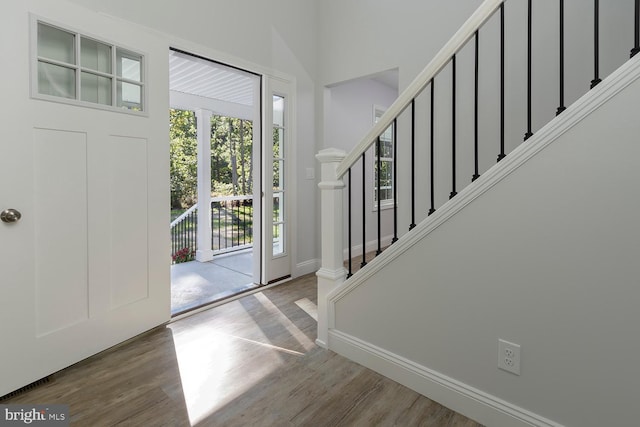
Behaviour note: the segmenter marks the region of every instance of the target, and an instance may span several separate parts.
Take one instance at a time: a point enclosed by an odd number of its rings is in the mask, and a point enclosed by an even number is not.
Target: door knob
[[[6,209],[0,213],[0,220],[3,222],[8,223],[12,223],[16,222],[20,220],[22,216],[20,212],[14,209]]]

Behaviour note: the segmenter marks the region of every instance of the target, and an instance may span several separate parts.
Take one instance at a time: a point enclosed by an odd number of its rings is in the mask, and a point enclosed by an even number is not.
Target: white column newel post
[[[213,252],[211,246],[211,237],[212,233],[211,222],[211,135],[211,111],[200,109],[196,111],[197,129],[197,198],[198,202],[197,219],[197,243],[196,260],[202,262],[211,261],[213,258]]]
[[[343,189],[345,185],[342,179],[338,179],[336,172],[337,167],[347,154],[343,151],[332,147],[321,151],[315,156],[321,164],[321,181],[319,185],[321,192],[321,268],[316,274],[318,278],[318,330],[316,343],[322,347],[328,348],[329,308],[327,298],[328,293],[344,282],[347,273],[344,267],[343,252]]]

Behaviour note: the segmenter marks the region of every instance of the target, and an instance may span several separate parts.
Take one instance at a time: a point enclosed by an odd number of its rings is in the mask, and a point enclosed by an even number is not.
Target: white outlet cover
[[[520,375],[521,348],[519,344],[513,343],[500,339],[498,341],[498,368],[517,375]]]

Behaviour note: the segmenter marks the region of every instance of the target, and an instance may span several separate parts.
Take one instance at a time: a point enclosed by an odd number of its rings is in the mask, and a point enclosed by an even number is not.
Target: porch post
[[[343,151],[332,147],[319,152],[316,157],[321,164],[321,181],[319,185],[321,192],[321,268],[316,274],[318,278],[318,330],[316,342],[320,347],[328,348],[329,310],[327,299],[329,292],[338,286],[345,280],[346,274],[343,257],[343,189],[345,185],[342,179],[338,179],[336,172],[337,167],[347,154]]]
[[[198,202],[197,219],[197,243],[196,260],[202,262],[213,260],[213,253],[211,245],[212,228],[211,223],[211,144],[211,111],[199,109],[196,111],[197,143],[197,198]]]

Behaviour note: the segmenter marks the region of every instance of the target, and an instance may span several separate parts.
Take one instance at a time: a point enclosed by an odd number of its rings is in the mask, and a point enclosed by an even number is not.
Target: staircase
[[[632,401],[640,377],[635,366],[640,346],[636,331],[640,316],[633,302],[640,300],[639,281],[640,231],[635,217],[640,205],[636,183],[640,177],[634,160],[640,157],[638,100],[640,96],[640,63],[638,59],[639,2],[560,2],[486,0],[349,154],[328,148],[317,155],[322,165],[322,267],[318,273],[318,343],[373,369],[485,425],[603,426],[637,424]],[[367,161],[380,164],[372,146],[392,123],[397,132],[394,138],[394,221],[384,222],[378,209],[375,235],[366,237],[364,196],[376,185],[360,177]],[[516,375],[497,369],[498,338],[522,345],[521,374]],[[625,57],[616,64],[600,33],[613,34],[629,34]],[[358,259],[364,267],[353,272],[353,246],[377,248],[375,257]],[[588,8],[590,20],[575,28],[566,24],[579,7]],[[613,7],[624,9],[629,19],[612,28],[606,18]],[[577,66],[569,49],[587,52],[589,66]],[[557,37],[540,37],[540,28],[557,28]],[[554,68],[553,81],[539,77],[537,73]],[[583,48],[575,44],[575,31],[584,31]],[[384,251],[381,241],[391,233],[394,242]],[[539,13],[552,3],[556,13]],[[583,94],[575,91],[577,80],[582,80]],[[513,49],[521,35],[523,50]],[[554,21],[536,25],[535,18]],[[343,268],[345,251],[349,268]]]

